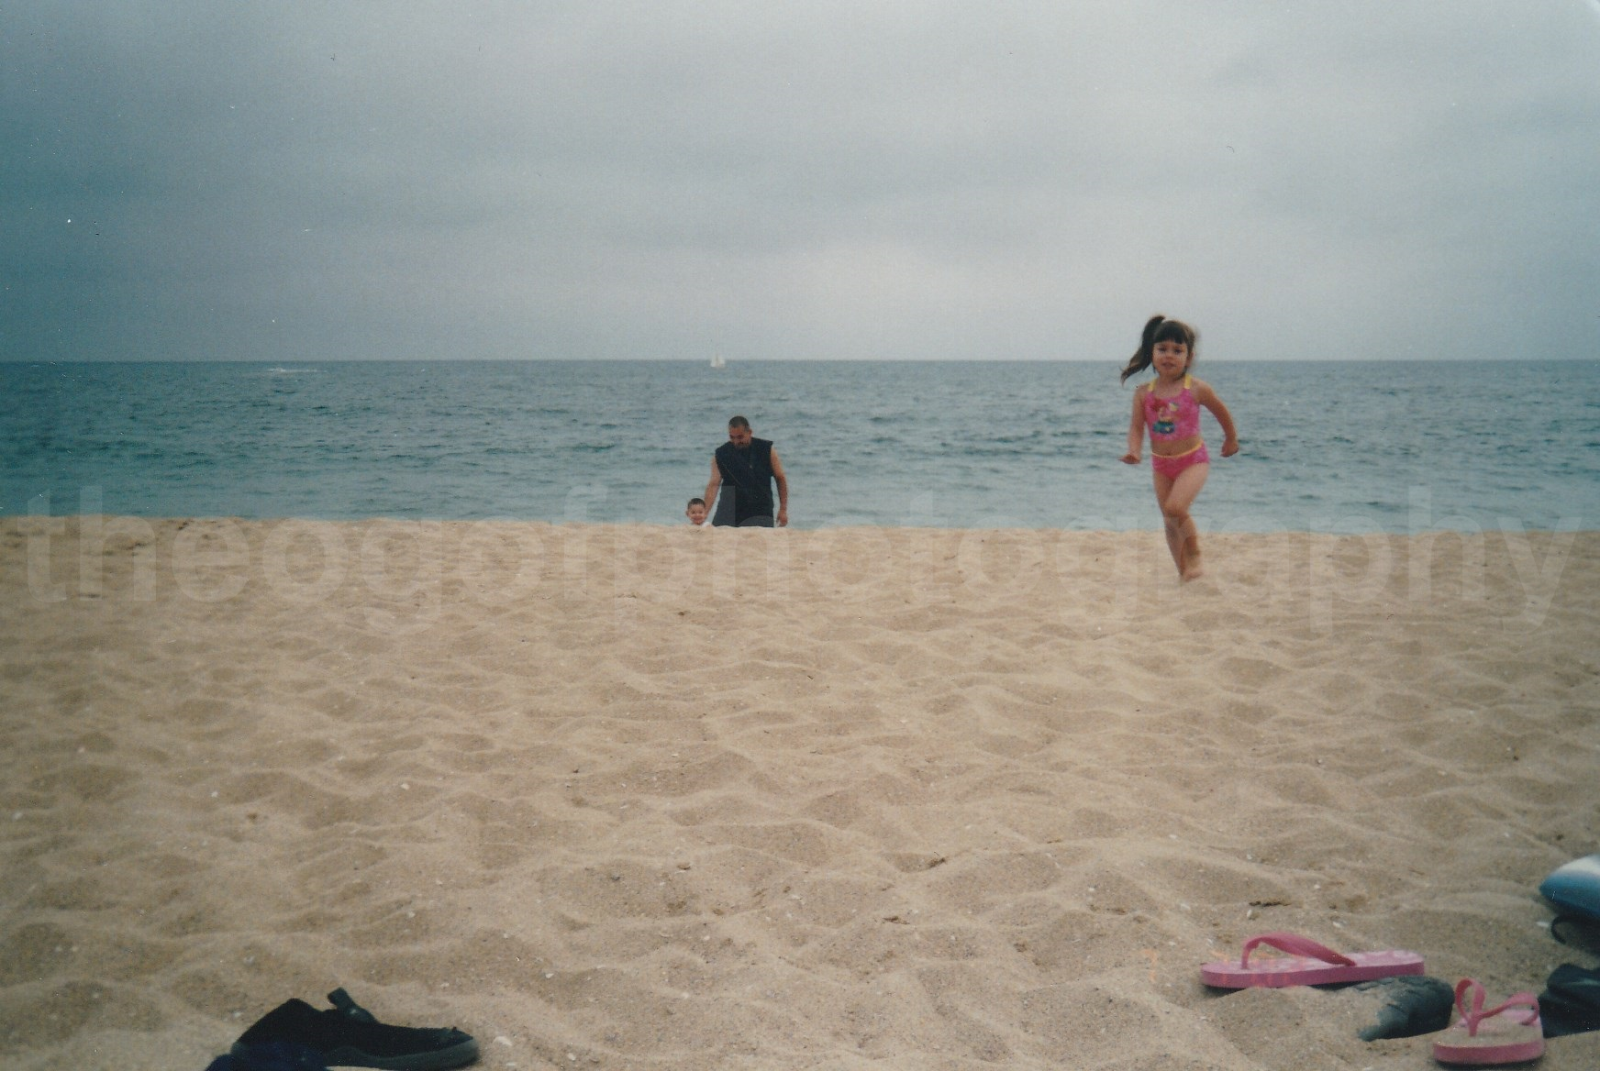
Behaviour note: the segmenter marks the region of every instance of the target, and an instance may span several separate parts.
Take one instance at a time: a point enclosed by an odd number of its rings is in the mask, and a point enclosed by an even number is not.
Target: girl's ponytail
[[[1121,382],[1125,383],[1127,379],[1149,367],[1152,361],[1156,333],[1166,318],[1160,314],[1156,314],[1148,320],[1143,330],[1139,349],[1129,360],[1121,373]]]

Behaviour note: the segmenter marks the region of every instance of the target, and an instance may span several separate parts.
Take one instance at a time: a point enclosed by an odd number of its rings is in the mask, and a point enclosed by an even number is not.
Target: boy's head
[[[705,523],[707,516],[707,506],[703,499],[697,497],[689,500],[686,510],[686,515],[693,525],[700,526]]]

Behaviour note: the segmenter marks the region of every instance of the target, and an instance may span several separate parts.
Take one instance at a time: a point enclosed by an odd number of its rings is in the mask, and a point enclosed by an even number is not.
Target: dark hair
[[[736,415],[731,418],[728,423],[728,428],[750,428],[749,421],[743,416]]]
[[[688,502],[686,508],[691,507],[697,504],[703,507],[706,505],[705,500],[699,497],[693,497]]]
[[[1183,343],[1189,351],[1191,365],[1195,357],[1198,333],[1186,323],[1157,314],[1151,317],[1144,327],[1139,350],[1130,358],[1121,373],[1121,381],[1125,383],[1129,377],[1148,368],[1152,362],[1154,346],[1159,342],[1174,341]]]

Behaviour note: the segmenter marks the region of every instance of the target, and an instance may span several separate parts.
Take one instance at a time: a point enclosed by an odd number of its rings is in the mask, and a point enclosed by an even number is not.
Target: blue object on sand
[[[1588,920],[1600,921],[1600,854],[1584,857],[1565,864],[1551,873],[1539,887],[1540,894],[1564,912],[1583,917]]]

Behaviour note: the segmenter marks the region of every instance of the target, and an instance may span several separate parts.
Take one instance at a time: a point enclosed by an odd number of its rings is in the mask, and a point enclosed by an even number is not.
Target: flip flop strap
[[[1484,1020],[1501,1014],[1514,1007],[1529,1007],[1532,1014],[1522,1019],[1523,1025],[1530,1025],[1538,1019],[1538,999],[1530,992],[1521,992],[1513,995],[1497,1006],[1484,1011],[1485,991],[1481,984],[1472,979],[1463,979],[1456,985],[1456,1005],[1470,1037],[1475,1037],[1480,1023]],[[1471,995],[1470,1006],[1461,1000],[1469,991]]]
[[[1248,968],[1248,962],[1251,951],[1262,944],[1296,955],[1311,957],[1330,964],[1345,966],[1354,966],[1356,961],[1305,937],[1287,932],[1274,932],[1260,935],[1250,939],[1242,946],[1241,969]]]

